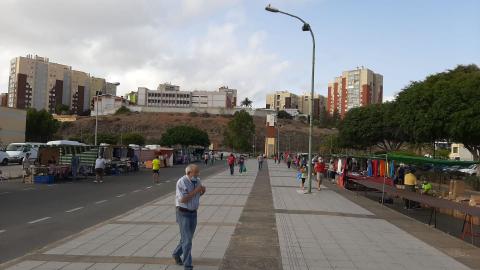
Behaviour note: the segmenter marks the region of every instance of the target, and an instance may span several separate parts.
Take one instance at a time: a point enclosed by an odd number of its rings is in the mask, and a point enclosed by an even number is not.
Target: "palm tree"
[[[244,107],[251,107],[253,102],[254,101],[250,100],[247,96],[245,99],[241,101],[241,106]]]

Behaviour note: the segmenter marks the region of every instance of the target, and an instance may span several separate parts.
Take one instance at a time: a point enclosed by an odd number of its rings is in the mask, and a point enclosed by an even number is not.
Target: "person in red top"
[[[315,165],[314,169],[316,173],[316,178],[318,186],[318,190],[322,189],[321,188],[321,187],[323,176],[325,172],[325,164],[321,157],[319,157],[318,160],[319,161],[315,163]]]
[[[232,175],[234,174],[234,170],[235,160],[236,160],[234,155],[233,154],[232,152],[229,157],[227,159],[227,164],[229,165],[230,169],[230,174]]]

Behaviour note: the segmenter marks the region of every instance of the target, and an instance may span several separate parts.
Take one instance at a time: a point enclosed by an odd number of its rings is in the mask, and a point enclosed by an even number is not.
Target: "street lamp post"
[[[309,24],[301,18],[295,15],[284,12],[279,10],[280,9],[275,8],[270,5],[268,5],[265,9],[270,12],[279,13],[295,18],[299,20],[303,23],[302,31],[309,31],[311,35],[312,39],[313,46],[312,53],[312,64],[311,83],[310,104],[309,115],[310,113],[309,126],[309,138],[308,161],[308,183],[309,181],[308,193],[311,193],[312,185],[312,142],[313,120],[313,109],[314,103],[313,105],[314,93],[314,84],[315,62],[315,39],[314,34]]]

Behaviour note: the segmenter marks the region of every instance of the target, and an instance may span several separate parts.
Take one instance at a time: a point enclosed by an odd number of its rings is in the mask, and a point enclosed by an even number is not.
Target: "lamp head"
[[[274,7],[270,5],[272,4],[270,4],[264,9],[270,12],[274,12],[275,13],[279,12],[279,9],[278,9]]]

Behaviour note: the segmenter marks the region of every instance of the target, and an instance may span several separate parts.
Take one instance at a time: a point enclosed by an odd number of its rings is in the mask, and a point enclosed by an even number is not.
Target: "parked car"
[[[25,143],[12,143],[7,146],[6,151],[6,152],[8,156],[8,162],[11,163],[17,163],[21,164],[23,159],[27,154],[27,153],[30,154],[29,157],[30,160],[34,161],[37,159],[38,153],[38,148],[42,145],[46,145],[43,143],[32,143],[29,142]]]
[[[8,154],[6,152],[2,151],[0,151],[0,165],[4,165],[2,166],[8,165]]]
[[[460,172],[466,174],[470,176],[476,175],[477,173],[477,167],[478,165],[476,164],[474,164],[468,167],[469,168],[464,168],[459,170]]]

